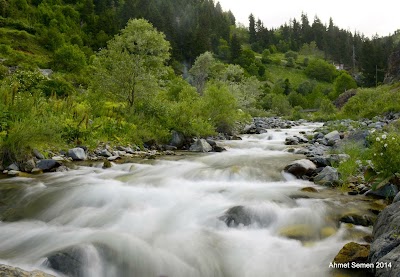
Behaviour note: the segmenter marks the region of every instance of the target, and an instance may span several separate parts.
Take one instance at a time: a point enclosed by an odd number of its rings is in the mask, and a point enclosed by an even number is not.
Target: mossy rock
[[[304,224],[295,224],[297,225],[292,225],[284,227],[285,228],[280,229],[279,234],[280,235],[288,238],[295,239],[302,241],[305,240],[310,240],[316,237],[316,231],[311,226]]]
[[[105,160],[102,167],[104,169],[111,168],[112,166],[111,162],[107,160]]]
[[[333,262],[338,263],[344,263],[353,262],[362,263],[367,262],[370,250],[370,246],[368,245],[364,245],[353,242],[350,242],[345,245],[339,252],[334,259]]]
[[[320,229],[320,236],[321,238],[325,238],[335,235],[337,233],[337,229],[333,228],[335,227],[326,226],[328,227],[324,227]]]
[[[306,187],[304,188],[303,188],[299,191],[305,192],[318,193],[318,190],[313,187]]]

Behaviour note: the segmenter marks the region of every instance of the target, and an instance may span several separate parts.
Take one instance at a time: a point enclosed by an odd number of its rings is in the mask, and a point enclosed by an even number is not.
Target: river
[[[307,181],[297,180],[281,172],[283,167],[291,161],[302,157],[287,152],[284,140],[286,136],[310,131],[321,125],[308,124],[279,132],[275,130],[259,135],[245,135],[241,141],[217,142],[227,148],[226,152],[176,156],[116,165],[104,171],[100,165],[92,167],[79,167],[75,170],[63,173],[51,173],[31,178],[0,179],[0,186],[18,186],[22,188],[15,200],[16,221],[10,222],[0,222],[0,263],[13,265],[28,269],[38,268],[53,274],[62,275],[45,267],[51,262],[46,258],[66,249],[74,249],[80,260],[68,266],[80,268],[72,270],[78,276],[199,277],[314,276],[333,276],[330,271],[329,264],[348,239],[348,228],[332,221],[337,206],[342,208],[351,205],[351,201],[341,202],[326,190]],[[237,206],[245,215],[245,223],[230,221],[224,215],[229,209]],[[314,197],[309,193],[300,192],[301,187],[317,187],[321,192]],[[361,227],[356,231],[369,233],[367,228]],[[303,232],[308,234],[308,238],[301,238]]]

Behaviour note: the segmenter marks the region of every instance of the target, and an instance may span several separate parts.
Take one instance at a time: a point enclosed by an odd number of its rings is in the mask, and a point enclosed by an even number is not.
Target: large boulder
[[[62,163],[58,161],[51,159],[42,159],[44,160],[40,160],[37,164],[36,167],[42,170],[43,172],[50,171],[62,165]]]
[[[369,257],[369,261],[375,264],[380,263],[385,266],[381,268],[374,268],[374,276],[385,277],[400,276],[400,202],[396,202],[387,207],[379,214],[374,226],[373,233],[374,239],[372,243]]]
[[[74,147],[76,148],[69,149],[68,152],[68,157],[70,157],[75,161],[83,161],[87,159],[87,157],[84,149],[79,147]]]
[[[339,180],[339,175],[337,169],[334,168],[330,166],[327,166],[323,168],[323,170],[314,177],[314,182],[320,185],[329,186],[333,186],[337,184]]]
[[[336,131],[333,131],[325,135],[324,138],[326,141],[328,146],[332,146],[335,145],[336,142],[340,140],[340,136],[339,132],[335,130]]]
[[[0,276],[3,277],[54,277],[54,275],[51,275],[38,270],[32,271],[26,271],[20,268],[15,267],[7,265],[0,265]]]
[[[284,171],[289,173],[297,177],[297,178],[301,178],[305,175],[309,175],[313,173],[316,169],[316,165],[312,162],[310,160],[304,159],[300,159],[302,160],[297,160],[287,165],[284,169]]]
[[[209,152],[213,150],[212,146],[204,139],[198,139],[191,145],[189,150],[193,152]]]
[[[87,156],[84,149],[79,147],[77,147],[68,150],[68,156],[72,158],[74,160],[78,160],[76,161],[82,160],[86,160],[87,158]]]
[[[171,140],[170,145],[177,147],[178,149],[182,148],[185,144],[185,138],[183,134],[179,132],[175,131],[172,131],[172,136]]]

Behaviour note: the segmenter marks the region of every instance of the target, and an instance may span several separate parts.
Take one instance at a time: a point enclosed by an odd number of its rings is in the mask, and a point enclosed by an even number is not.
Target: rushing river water
[[[105,170],[99,167],[83,167],[64,173],[50,173],[30,179],[19,178],[0,180],[0,186],[18,185],[24,189],[16,200],[21,219],[13,222],[0,222],[0,263],[15,265],[28,269],[39,268],[53,274],[61,275],[44,267],[50,263],[46,257],[72,247],[78,249],[83,276],[189,277],[331,276],[329,264],[347,240],[345,227],[332,222],[331,216],[337,205],[345,205],[328,194],[323,197],[307,198],[300,188],[314,185],[307,181],[295,180],[281,172],[286,163],[302,157],[285,152],[284,136],[296,134],[300,131],[310,131],[317,126],[311,124],[279,132],[272,130],[265,134],[244,136],[242,141],[218,142],[228,149],[224,152],[192,155],[117,165]],[[243,206],[250,219],[247,225],[229,226],[222,220],[224,215],[231,207]],[[306,240],[291,238],[290,232],[295,232],[302,229],[314,235]]]

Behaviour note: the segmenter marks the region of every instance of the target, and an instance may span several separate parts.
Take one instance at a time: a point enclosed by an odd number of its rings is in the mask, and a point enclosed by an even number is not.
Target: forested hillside
[[[395,60],[399,42],[399,34],[395,32],[393,36],[367,38],[360,34],[341,29],[331,21],[327,27],[316,16],[312,24],[304,13],[299,21],[293,19],[274,30],[249,15],[249,27],[235,24],[235,16],[229,11],[223,11],[220,5],[211,0],[176,0],[170,1],[148,0],[98,0],[65,1],[57,0],[0,0],[0,132],[1,160],[4,164],[24,158],[34,148],[57,151],[68,145],[85,145],[93,148],[102,143],[148,145],[154,143],[168,143],[174,130],[187,137],[212,135],[220,132],[233,134],[238,122],[245,122],[252,116],[277,115],[295,118],[308,117],[307,110],[319,111],[311,116],[316,119],[358,116],[349,108],[340,109],[350,96],[357,94],[357,87],[374,87],[383,83],[387,72],[398,73]],[[370,109],[368,116],[398,109],[396,105],[383,109]],[[397,92],[397,86],[386,85],[381,91]]]

